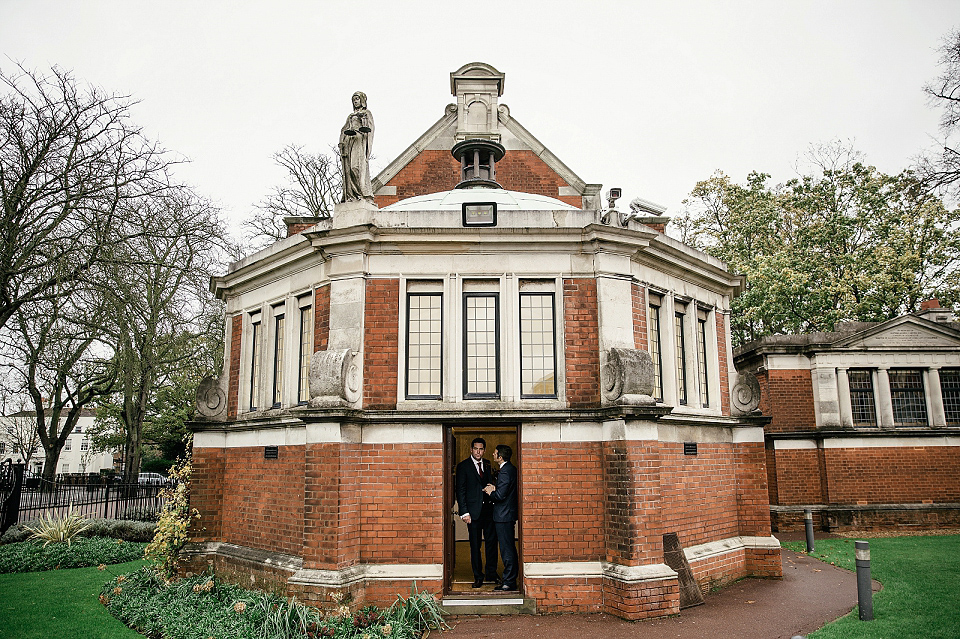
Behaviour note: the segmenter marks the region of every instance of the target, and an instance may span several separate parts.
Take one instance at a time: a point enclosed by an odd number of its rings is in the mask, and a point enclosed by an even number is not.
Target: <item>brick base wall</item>
[[[344,570],[359,565],[443,564],[443,446],[439,443],[402,444],[333,442],[279,447],[279,459],[263,459],[263,447],[195,448],[193,505],[202,511],[201,527],[195,530],[194,540],[227,542],[252,552],[192,558],[185,570],[201,571],[209,565],[231,581],[286,593],[317,605],[330,606],[330,588],[287,582],[293,573],[268,562],[248,561],[260,550],[296,558],[306,570]],[[764,450],[761,444],[700,443],[697,456],[683,456],[681,443],[648,441],[522,442],[522,560],[533,563],[609,561],[629,568],[663,563],[662,534],[677,531],[685,547],[763,531],[752,522],[754,509],[769,507],[751,503],[767,494],[763,483],[748,490],[742,485],[763,469]],[[630,620],[677,613],[680,593],[675,579],[625,583],[609,577],[525,577],[521,584],[525,595],[535,600],[539,612],[610,612]],[[749,575],[779,576],[779,553],[741,549],[694,564],[696,578],[705,589]],[[358,604],[390,605],[398,593],[408,593],[413,580],[360,580],[347,588]],[[439,592],[442,581],[417,579],[418,588]]]
[[[603,578],[604,612],[632,621],[649,618],[678,614],[680,610],[679,605],[679,585],[677,579],[626,583],[610,579]]]
[[[577,613],[581,614],[603,612],[604,608],[603,598],[604,596],[602,578],[571,577],[563,578],[546,578],[524,579],[524,595],[535,600],[538,613],[546,614],[563,613]]]
[[[911,530],[931,530],[947,528],[960,528],[960,504],[923,507],[914,505],[898,507],[894,504],[887,507],[840,506],[835,504],[825,511],[817,510],[813,511],[814,531],[837,532],[850,531]],[[804,530],[804,517],[802,512],[785,512],[771,511],[771,522],[774,532],[795,532]]]

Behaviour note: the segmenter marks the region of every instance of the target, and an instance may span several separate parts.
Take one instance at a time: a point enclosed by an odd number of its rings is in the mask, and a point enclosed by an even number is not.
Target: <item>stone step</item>
[[[536,614],[536,608],[534,599],[518,596],[462,596],[452,595],[444,598],[441,602],[442,607],[449,613],[453,615],[499,615]]]

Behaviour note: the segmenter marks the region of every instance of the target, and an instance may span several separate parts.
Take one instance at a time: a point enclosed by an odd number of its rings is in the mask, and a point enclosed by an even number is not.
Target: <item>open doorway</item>
[[[445,470],[444,495],[445,528],[444,569],[445,592],[449,594],[491,596],[495,594],[493,583],[485,583],[479,588],[473,588],[474,576],[471,564],[471,553],[467,526],[459,516],[456,497],[456,465],[471,456],[471,442],[479,437],[487,441],[483,458],[496,468],[493,458],[494,448],[500,444],[509,445],[514,452],[511,461],[517,468],[519,496],[522,483],[522,461],[519,453],[518,430],[517,425],[472,425],[467,426],[448,426],[445,430]],[[518,556],[518,565],[522,567],[521,532],[518,520],[516,530],[516,541]],[[497,575],[503,576],[503,565],[498,548]],[[482,547],[481,556],[486,560],[486,548]],[[522,504],[517,505],[522,513]]]

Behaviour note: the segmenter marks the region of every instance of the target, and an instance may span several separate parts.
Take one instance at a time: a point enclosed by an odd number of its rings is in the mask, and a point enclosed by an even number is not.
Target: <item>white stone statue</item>
[[[372,202],[374,198],[370,179],[369,164],[375,128],[372,114],[367,108],[367,97],[362,91],[353,93],[352,100],[353,110],[342,127],[338,145],[343,173],[343,193],[342,202],[366,200]]]

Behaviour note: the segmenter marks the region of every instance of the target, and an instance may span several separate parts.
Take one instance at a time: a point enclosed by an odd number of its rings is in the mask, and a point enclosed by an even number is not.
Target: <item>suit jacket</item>
[[[482,458],[483,475],[482,479],[478,474],[472,456],[457,464],[456,471],[456,494],[458,510],[461,516],[469,512],[473,521],[478,521],[482,513],[484,502],[489,500],[483,491],[484,486],[494,481],[489,460]]]
[[[493,521],[498,522],[512,522],[518,520],[517,479],[517,469],[512,463],[506,462],[500,468],[496,483],[496,489],[490,496],[494,503],[493,510]]]

